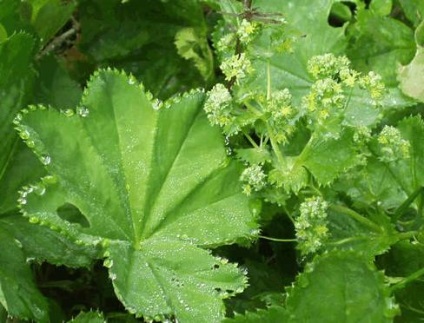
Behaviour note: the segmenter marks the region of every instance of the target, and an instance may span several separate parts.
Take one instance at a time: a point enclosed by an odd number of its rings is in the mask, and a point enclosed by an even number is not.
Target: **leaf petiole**
[[[329,207],[332,211],[341,213],[349,216],[364,225],[377,232],[381,232],[382,230],[377,224],[356,212],[348,208],[341,205],[332,205]]]
[[[258,237],[262,239],[271,241],[280,242],[297,242],[297,239],[283,239],[270,237],[259,235]]]
[[[415,280],[424,275],[424,268],[422,268],[417,271],[406,277],[397,283],[391,286],[390,288],[391,292],[404,288],[407,284]]]
[[[424,192],[424,187],[421,186],[416,190],[400,205],[396,211],[393,216],[393,221],[396,222],[402,215],[416,198],[421,194]]]

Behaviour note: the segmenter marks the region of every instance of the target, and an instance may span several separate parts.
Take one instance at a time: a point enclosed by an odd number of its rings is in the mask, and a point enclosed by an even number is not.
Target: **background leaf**
[[[287,303],[287,309],[290,314],[290,321],[297,322],[307,321],[322,322],[356,322],[362,320],[376,322],[391,322],[391,318],[396,314],[396,307],[388,297],[389,293],[384,281],[383,275],[360,257],[351,252],[333,252],[316,258],[305,270],[305,272],[297,277],[295,286],[289,292]]]
[[[100,0],[92,1],[85,1],[80,2],[79,12],[81,24],[81,40],[79,44],[80,50],[95,62],[99,66],[112,66],[122,69],[134,75],[143,82],[147,89],[160,99],[165,99],[178,92],[206,85],[204,79],[192,62],[185,59],[178,54],[174,41],[179,31],[184,28],[194,28],[198,37],[198,44],[203,55],[209,51],[206,35],[207,28],[200,1],[194,0],[181,0],[169,2],[165,2],[150,0],[144,2],[142,7],[136,0],[124,3],[119,0],[105,2]],[[212,62],[211,57],[205,57],[210,70]]]
[[[11,316],[17,316],[22,318],[33,319],[39,322],[48,322],[48,308],[47,303],[40,292],[35,285],[29,267],[23,265],[25,262],[25,258],[21,248],[21,243],[17,240],[0,225],[0,243],[2,247],[2,253],[0,259],[0,302]]]

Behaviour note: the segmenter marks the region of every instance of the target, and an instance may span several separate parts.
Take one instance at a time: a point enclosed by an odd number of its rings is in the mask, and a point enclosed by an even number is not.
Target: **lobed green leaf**
[[[34,150],[51,175],[37,185],[45,189],[23,192],[21,198],[23,212],[33,221],[47,225],[80,243],[95,245],[102,242],[107,267],[117,295],[130,312],[149,317],[159,315],[176,316],[183,322],[217,322],[225,315],[222,299],[243,290],[246,282],[242,272],[234,266],[216,258],[200,247],[216,246],[231,243],[254,234],[257,228],[246,197],[242,194],[238,182],[240,167],[234,163],[228,163],[223,140],[218,130],[210,127],[207,118],[202,112],[203,94],[198,92],[182,96],[154,110],[150,97],[132,78],[114,71],[99,71],[89,82],[80,106],[74,112],[68,110],[61,112],[41,107],[24,114],[18,131],[30,134],[28,139],[35,143]],[[71,205],[82,214],[76,218],[66,218],[58,212],[63,205]]]
[[[393,317],[397,312],[397,307],[389,296],[389,291],[384,282],[384,276],[369,263],[361,257],[352,252],[331,252],[315,258],[313,262],[307,266],[304,273],[298,276],[295,285],[289,291],[287,301],[287,310],[290,316],[289,322],[356,322],[360,321],[381,322],[391,322]]]

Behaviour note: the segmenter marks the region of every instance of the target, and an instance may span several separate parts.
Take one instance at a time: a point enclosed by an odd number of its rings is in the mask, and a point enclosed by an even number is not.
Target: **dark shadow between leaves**
[[[86,228],[90,227],[90,224],[86,217],[85,217],[77,207],[72,204],[68,203],[65,203],[57,209],[57,213],[60,218],[68,222],[75,224],[79,224],[81,227]]]

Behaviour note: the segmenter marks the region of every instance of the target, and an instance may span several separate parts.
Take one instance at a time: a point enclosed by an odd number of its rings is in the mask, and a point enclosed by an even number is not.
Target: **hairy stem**
[[[331,205],[330,208],[332,211],[341,213],[349,216],[355,220],[366,226],[372,230],[376,232],[377,232],[381,233],[382,229],[376,224],[372,221],[356,212],[348,208],[341,205]]]
[[[415,280],[424,275],[424,268],[421,268],[421,269],[406,277],[399,282],[391,286],[390,288],[392,292],[399,289],[403,289],[407,284]]]

